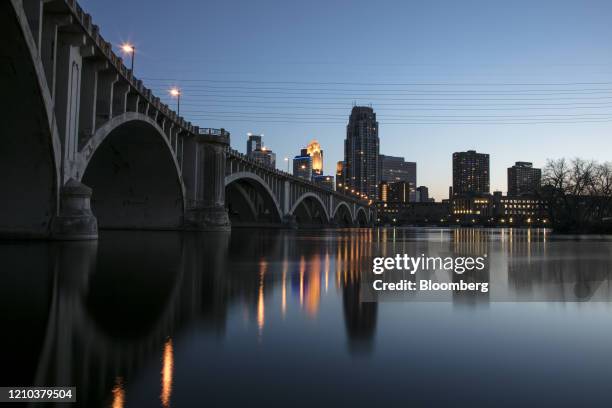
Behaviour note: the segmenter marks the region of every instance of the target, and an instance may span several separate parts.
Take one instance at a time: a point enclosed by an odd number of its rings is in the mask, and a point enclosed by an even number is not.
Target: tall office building
[[[378,195],[377,191],[380,180],[378,161],[380,141],[378,135],[378,123],[376,120],[376,115],[371,107],[353,106],[347,127],[347,135],[345,141],[344,163],[345,165],[345,181],[346,185],[365,198],[376,200]]]
[[[467,194],[488,194],[490,191],[490,179],[489,154],[479,153],[473,150],[463,152],[457,152],[453,153],[453,196],[461,196]]]
[[[307,153],[311,156],[312,160],[312,170],[315,175],[323,175],[323,151],[318,141],[313,139],[306,147]]]
[[[344,169],[344,162],[342,161],[338,161],[336,167],[336,189],[337,191],[341,191],[345,190]]]
[[[253,152],[258,149],[261,149],[263,145],[262,144],[262,139],[263,135],[256,135],[249,133],[248,134],[246,153],[248,157],[252,152]]]
[[[399,181],[403,181],[411,183],[416,186],[417,172],[417,166],[415,162],[406,162],[403,157],[398,157],[379,154],[379,172],[381,180],[391,183]]]
[[[310,181],[312,180],[312,157],[307,153],[307,149],[302,149],[300,155],[294,157],[293,162],[293,175]]]
[[[508,187],[507,196],[517,196],[523,194],[535,193],[541,186],[541,169],[534,168],[531,162],[516,162],[515,165],[507,169],[507,189]]]

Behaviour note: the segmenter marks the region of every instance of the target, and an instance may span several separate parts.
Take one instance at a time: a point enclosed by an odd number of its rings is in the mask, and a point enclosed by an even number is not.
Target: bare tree
[[[585,160],[576,158],[569,161],[563,158],[555,160],[548,160],[543,170],[543,185],[541,194],[549,202],[549,213],[554,226],[559,230],[576,231],[586,231],[601,228],[602,219],[609,217],[612,212],[612,163],[598,163],[592,160]]]

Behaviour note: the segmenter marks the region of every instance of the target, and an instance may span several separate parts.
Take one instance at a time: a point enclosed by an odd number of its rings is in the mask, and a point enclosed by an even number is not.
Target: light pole
[[[175,87],[169,90],[170,95],[175,98],[177,99],[177,116],[180,116],[180,100],[182,92],[179,88]]]
[[[131,69],[133,75],[134,68],[135,50],[135,46],[129,43],[125,43],[121,45],[121,47],[122,51],[126,54],[132,55],[131,56]]]

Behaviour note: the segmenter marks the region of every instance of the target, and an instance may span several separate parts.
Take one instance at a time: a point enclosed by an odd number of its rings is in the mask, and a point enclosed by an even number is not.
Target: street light
[[[131,70],[133,74],[134,67],[135,51],[135,47],[133,44],[127,43],[123,43],[121,46],[121,50],[126,54],[131,55]]]
[[[175,87],[169,90],[170,96],[177,99],[177,116],[180,116],[180,98],[182,94],[181,90],[179,88]]]

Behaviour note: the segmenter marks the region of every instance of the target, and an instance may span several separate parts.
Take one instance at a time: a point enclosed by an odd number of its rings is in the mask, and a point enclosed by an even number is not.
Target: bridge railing
[[[197,133],[201,135],[218,136],[229,136],[229,132],[222,128],[221,129],[209,128],[197,128],[198,132]]]
[[[134,76],[132,71],[125,66],[122,58],[115,54],[112,48],[112,44],[104,39],[100,33],[98,25],[93,24],[92,19],[90,14],[86,13],[76,0],[64,0],[65,4],[76,21],[90,38],[92,43],[98,50],[101,55],[104,56],[117,71],[124,81],[128,83],[135,93],[148,102],[150,106],[154,108],[178,126],[191,133],[196,133],[196,127],[175,112],[166,105],[160,102],[159,98],[154,96],[150,89],[146,88],[141,81]]]

